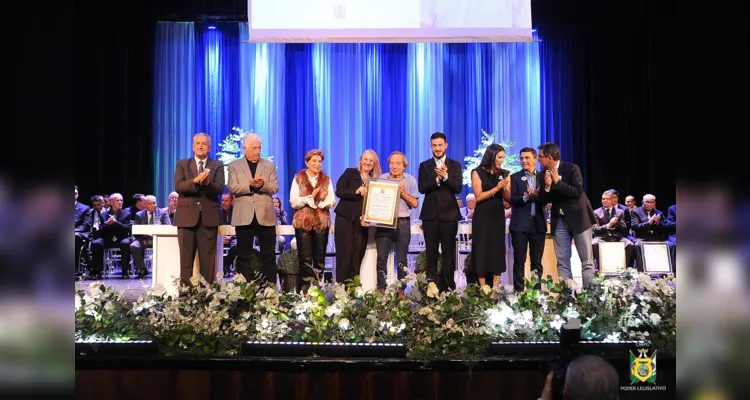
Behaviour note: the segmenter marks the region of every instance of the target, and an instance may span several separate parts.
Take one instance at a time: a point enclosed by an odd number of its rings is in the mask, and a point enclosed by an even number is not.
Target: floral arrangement
[[[242,158],[244,155],[243,146],[242,146],[244,137],[251,133],[254,133],[253,129],[247,130],[237,127],[233,127],[231,131],[238,132],[229,134],[220,144],[221,151],[217,152],[217,158],[226,165],[233,161]],[[268,160],[273,162],[273,156],[266,153],[263,147],[261,153],[261,158]]]
[[[204,287],[181,288],[181,297],[168,296],[162,286],[151,288],[133,303],[128,303],[123,295],[98,282],[76,289],[75,339],[157,340],[164,355],[183,354],[214,356],[238,355],[242,342],[249,340],[272,340],[381,343],[404,342],[408,357],[419,360],[446,358],[470,359],[485,355],[490,341],[557,340],[561,326],[571,317],[582,320],[582,336],[586,339],[610,341],[633,340],[649,342],[661,351],[674,352],[676,339],[676,282],[673,276],[655,279],[630,269],[617,277],[597,276],[591,288],[576,293],[573,281],[556,283],[534,277],[526,281],[527,291],[518,294],[509,287],[494,289],[470,285],[461,290],[442,292],[422,274],[411,273],[401,281],[389,286],[384,293],[377,291],[363,292],[358,277],[346,284],[314,282],[300,292],[285,293],[259,280],[246,281],[241,274],[228,282],[221,280],[211,285],[202,280]],[[402,283],[411,288],[403,300],[398,296]],[[540,283],[543,290],[533,288]]]
[[[475,150],[473,155],[464,157],[465,165],[462,174],[463,185],[471,187],[471,172],[481,164],[481,161],[487,148],[490,144],[495,143],[498,133],[489,134],[482,129],[482,137],[480,141],[479,147]],[[511,174],[520,170],[521,168],[518,161],[518,154],[512,153],[509,149],[516,144],[515,142],[509,141],[503,141],[499,143],[505,150],[505,158],[503,164],[503,168],[509,170]]]

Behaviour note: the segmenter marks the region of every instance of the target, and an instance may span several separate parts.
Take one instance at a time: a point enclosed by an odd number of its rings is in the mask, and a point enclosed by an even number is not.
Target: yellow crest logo
[[[632,351],[629,351],[630,355],[630,369],[631,383],[655,383],[656,377],[656,351],[653,352],[651,356],[647,356],[648,349],[638,349],[639,353],[638,357],[635,356]]]

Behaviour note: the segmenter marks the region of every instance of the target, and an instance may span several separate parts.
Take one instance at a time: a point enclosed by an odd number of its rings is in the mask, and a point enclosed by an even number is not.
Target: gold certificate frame
[[[669,251],[669,247],[667,242],[645,242],[641,243],[642,249],[643,267],[646,274],[659,275],[672,273],[673,268]]]
[[[370,179],[367,186],[367,193],[364,200],[363,207],[363,221],[373,226],[395,229],[397,229],[399,201],[401,195],[399,181],[384,179]]]
[[[619,275],[625,270],[626,262],[625,242],[610,242],[600,241],[598,244],[598,264],[600,272],[607,275]]]

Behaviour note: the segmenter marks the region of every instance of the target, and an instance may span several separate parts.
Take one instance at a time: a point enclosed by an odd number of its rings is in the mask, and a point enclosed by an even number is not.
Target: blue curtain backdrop
[[[247,23],[219,23],[159,22],[156,33],[154,118],[155,194],[163,206],[172,186],[176,160],[192,156],[191,139],[197,131],[209,134],[212,142],[211,157],[221,150],[219,145],[234,127],[253,130],[263,138],[263,152],[273,156],[278,168],[282,203],[289,212],[288,193],[293,175],[304,167],[304,153],[318,147],[325,152],[324,170],[336,180],[345,168],[356,166],[362,150],[373,149],[379,155],[382,169],[387,172],[386,158],[395,149],[406,153],[409,161],[407,172],[416,176],[419,163],[430,157],[429,136],[437,130],[448,135],[448,156],[461,162],[478,147],[482,130],[498,133],[497,141],[513,141],[517,144],[508,151],[516,153],[524,146],[536,147],[543,140],[558,139],[563,134],[555,122],[554,102],[540,95],[552,77],[542,77],[540,43],[449,44],[253,44],[240,42],[247,37]],[[464,186],[464,197],[471,189]]]

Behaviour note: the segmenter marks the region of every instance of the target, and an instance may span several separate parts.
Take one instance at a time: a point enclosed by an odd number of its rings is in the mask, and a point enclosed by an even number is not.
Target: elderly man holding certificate
[[[371,190],[368,194],[375,197],[368,197],[366,207],[370,206],[366,212],[365,220],[379,218],[396,220],[395,229],[391,224],[387,227],[377,227],[375,238],[377,249],[377,288],[382,291],[386,288],[388,275],[387,266],[388,257],[395,242],[397,266],[397,276],[399,280],[406,277],[408,248],[411,236],[410,228],[410,217],[412,212],[418,205],[419,192],[416,178],[404,172],[409,163],[403,153],[394,150],[388,158],[389,172],[378,176],[379,180],[371,183],[370,185],[380,183],[380,179],[392,181],[393,185],[379,194],[380,190]],[[376,197],[382,200],[384,204],[379,204],[375,201]],[[397,208],[390,207],[397,198]],[[368,210],[371,217],[366,216]]]

